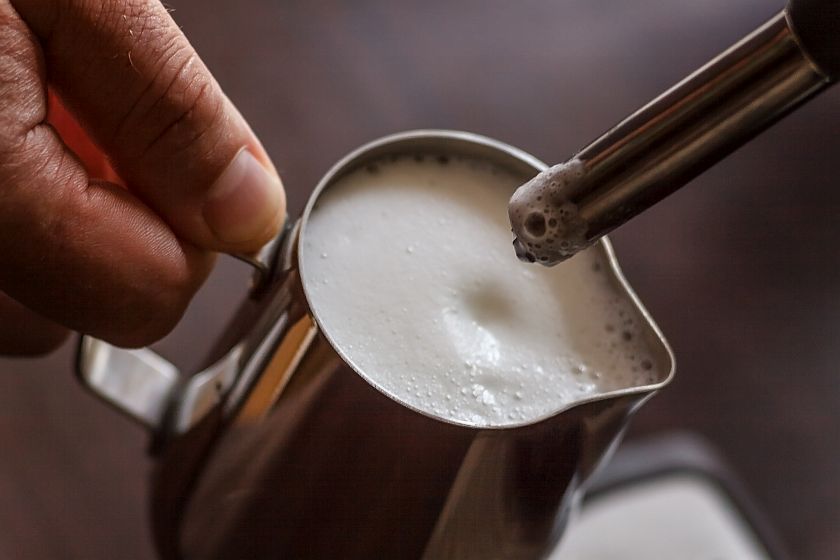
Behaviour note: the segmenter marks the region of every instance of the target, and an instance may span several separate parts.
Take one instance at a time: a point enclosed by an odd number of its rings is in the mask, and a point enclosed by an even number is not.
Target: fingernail
[[[245,244],[251,241],[264,244],[279,227],[282,216],[280,211],[284,201],[283,187],[279,178],[265,169],[248,150],[243,148],[234,158],[209,191],[203,210],[204,219],[218,240],[224,243],[235,244]]]

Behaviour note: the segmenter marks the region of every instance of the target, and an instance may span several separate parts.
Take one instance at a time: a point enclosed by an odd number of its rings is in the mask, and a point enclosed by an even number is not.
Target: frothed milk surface
[[[640,335],[641,318],[629,300],[610,281],[606,261],[597,250],[587,250],[555,268],[547,269],[518,261],[512,250],[506,203],[521,179],[478,160],[427,156],[406,156],[362,167],[330,185],[316,202],[301,240],[302,272],[308,296],[325,334],[369,380],[409,406],[441,418],[477,426],[517,425],[549,415],[577,400],[620,388],[651,384],[660,378],[649,349]]]

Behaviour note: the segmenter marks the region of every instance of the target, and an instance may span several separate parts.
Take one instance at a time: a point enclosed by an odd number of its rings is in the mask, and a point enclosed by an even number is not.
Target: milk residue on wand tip
[[[572,200],[584,174],[585,165],[579,160],[573,159],[549,168],[518,188],[510,200],[508,208],[509,218],[515,238],[513,243],[518,259],[527,262],[535,262],[547,266],[553,266],[569,258],[588,246],[586,221],[581,218],[577,205]]]

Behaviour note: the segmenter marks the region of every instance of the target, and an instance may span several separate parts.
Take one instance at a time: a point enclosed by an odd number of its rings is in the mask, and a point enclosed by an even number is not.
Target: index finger
[[[64,102],[105,153],[130,190],[161,216],[178,236],[202,248],[227,252],[254,252],[278,232],[285,214],[285,200],[281,181],[258,139],[226,96],[161,3],[156,0],[68,0],[47,3],[34,0],[12,0],[14,6],[40,40],[50,81]]]

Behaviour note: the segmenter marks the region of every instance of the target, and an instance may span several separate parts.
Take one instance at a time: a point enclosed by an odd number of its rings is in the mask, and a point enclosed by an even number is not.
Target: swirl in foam
[[[547,416],[573,402],[616,389],[650,384],[659,378],[649,348],[640,334],[642,319],[633,305],[612,283],[603,254],[596,250],[585,251],[554,270],[520,263],[511,252],[506,210],[511,192],[520,180],[486,163],[472,160],[417,156],[379,163],[347,174],[324,191],[312,211],[302,236],[301,265],[308,298],[325,334],[371,382],[411,407],[447,420],[479,426],[516,425]]]

